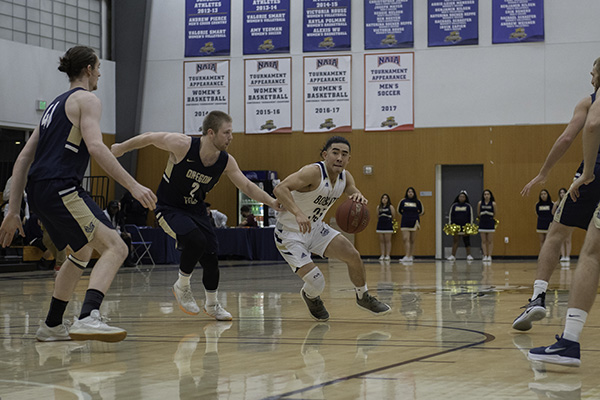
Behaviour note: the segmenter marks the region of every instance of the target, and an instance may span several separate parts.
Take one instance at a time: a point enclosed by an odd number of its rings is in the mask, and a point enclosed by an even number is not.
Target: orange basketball
[[[348,233],[358,233],[364,230],[369,223],[370,219],[369,211],[366,204],[365,204],[348,199],[338,207],[336,211],[336,221],[340,229]]]

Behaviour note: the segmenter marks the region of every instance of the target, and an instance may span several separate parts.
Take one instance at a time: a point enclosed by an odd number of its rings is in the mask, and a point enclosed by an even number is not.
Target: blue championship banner
[[[231,5],[230,0],[186,0],[186,4],[185,57],[218,56],[226,56],[230,54],[230,13]]]
[[[544,31],[544,4],[543,0],[492,0],[492,24],[493,28],[492,39],[492,44],[505,43],[528,42],[535,42],[544,41],[545,36]]]
[[[364,0],[364,7],[365,29],[365,49],[409,48],[414,46],[413,11],[413,0],[400,0],[393,2],[389,0]]]
[[[255,0],[251,1],[244,1],[243,54],[289,53],[290,49],[290,0]]]
[[[351,13],[350,0],[325,1],[323,0],[304,0],[304,17],[303,52],[332,51],[349,51],[351,48]]]
[[[465,45],[474,45],[478,44],[478,0],[428,0],[428,47],[442,46]]]

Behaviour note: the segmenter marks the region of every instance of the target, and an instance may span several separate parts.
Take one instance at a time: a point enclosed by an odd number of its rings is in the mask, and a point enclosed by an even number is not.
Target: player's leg
[[[87,246],[75,252],[68,260],[78,268],[85,268],[91,255],[90,248],[95,249],[100,255],[90,275],[90,282],[84,300],[79,318],[70,329],[70,337],[75,340],[96,340],[110,342],[117,342],[123,340],[128,333],[123,329],[107,325],[101,318],[99,309],[108,290],[118,270],[123,263],[128,253],[127,247],[116,230],[110,228],[103,223],[99,223],[95,230],[94,237]]]
[[[570,293],[565,328],[561,337],[557,338],[557,342],[550,346],[531,349],[528,357],[533,360],[572,366],[580,366],[580,348],[579,341],[582,330],[596,297],[600,273],[600,260],[598,256],[600,252],[600,221],[595,216],[588,229],[579,259]]]
[[[172,290],[180,308],[184,312],[191,315],[196,315],[201,311],[193,296],[191,288],[191,278],[197,264],[206,251],[206,238],[204,234],[200,229],[196,227],[189,232],[184,234],[177,234],[177,241],[178,247],[181,251],[180,264],[177,281],[174,284]],[[218,284],[218,276],[217,278],[217,286]]]
[[[297,269],[296,274],[305,282],[301,290],[301,296],[309,310],[313,319],[323,322],[329,320],[329,314],[324,306],[320,296],[324,289],[325,285],[325,280],[323,274],[313,261]]]
[[[565,239],[572,234],[574,227],[567,226],[555,221],[551,225],[547,236],[539,255],[533,293],[525,309],[514,321],[512,327],[518,330],[525,331],[531,329],[533,322],[541,320],[546,316],[545,301],[545,296],[550,278],[558,263],[560,248]]]
[[[274,240],[277,248],[281,255],[290,266],[293,272],[303,280],[304,284],[300,292],[302,298],[309,310],[311,317],[318,321],[328,321],[329,315],[320,297],[325,287],[325,279],[322,272],[314,263],[311,258],[311,252],[308,247],[307,240],[308,235],[304,235],[298,232],[291,232],[276,228],[274,231]]]
[[[72,255],[66,259],[58,273],[55,280],[55,285],[50,305],[45,321],[40,321],[40,326],[36,333],[36,339],[39,341],[56,341],[71,340],[67,327],[63,322],[64,314],[69,301],[79,281],[84,269],[75,264],[71,259],[75,257]],[[87,254],[79,257],[86,260],[85,266],[93,253],[91,247],[87,246],[80,252],[87,250]]]
[[[218,287],[220,276],[218,264],[218,255],[214,252],[205,252],[203,256],[199,259],[203,269],[203,283],[205,290],[205,299],[204,312],[218,321],[232,321],[232,314],[225,310],[218,300]]]
[[[360,254],[348,239],[338,233],[328,244],[323,254],[325,257],[338,259],[347,264],[350,280],[355,285],[356,298],[358,306],[371,312],[377,315],[382,315],[392,310],[388,305],[378,300],[369,294],[366,282],[366,272]]]

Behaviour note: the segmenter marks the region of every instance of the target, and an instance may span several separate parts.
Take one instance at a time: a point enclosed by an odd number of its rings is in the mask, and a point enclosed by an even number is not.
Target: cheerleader
[[[570,255],[572,246],[571,243],[572,233],[572,229],[564,241],[561,246],[561,250],[560,251],[561,255],[560,262],[570,263]],[[567,193],[567,188],[560,188],[558,194],[558,200],[553,204],[552,213],[553,217],[555,214],[557,209],[563,198]]]
[[[448,261],[456,261],[456,252],[459,245],[460,238],[462,235],[466,250],[468,262],[474,259],[471,254],[470,243],[470,236],[464,232],[464,226],[469,223],[473,224],[473,211],[469,201],[467,192],[463,189],[455,199],[450,209],[449,216],[449,224],[458,224],[461,228],[461,232],[456,235],[454,235],[453,240],[452,255],[448,257]]]
[[[482,197],[477,206],[477,210],[479,221],[479,231],[481,235],[481,241],[483,256],[483,261],[492,261],[493,244],[493,240],[495,229],[495,216],[497,211],[497,207],[494,196],[490,190],[487,189],[482,192]]]
[[[398,212],[402,215],[401,226],[402,235],[406,253],[406,255],[399,261],[404,262],[413,262],[413,257],[417,232],[420,228],[420,215],[424,215],[424,210],[421,202],[418,200],[415,189],[413,187],[409,187],[405,193],[405,198],[398,204]]]
[[[552,211],[553,205],[550,194],[546,189],[541,189],[539,196],[539,200],[536,205],[537,221],[537,232],[539,237],[540,243],[540,249],[541,249],[546,238],[550,224],[553,220]]]
[[[386,261],[390,261],[391,245],[391,239],[394,232],[393,227],[393,220],[396,215],[395,209],[391,205],[391,201],[388,194],[383,194],[380,200],[380,204],[377,206],[378,220],[376,231],[378,233],[381,253],[379,260]]]

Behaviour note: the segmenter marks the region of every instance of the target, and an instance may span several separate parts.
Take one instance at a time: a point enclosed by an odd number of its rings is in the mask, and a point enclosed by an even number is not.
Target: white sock
[[[565,329],[563,333],[563,338],[567,339],[572,341],[579,342],[580,335],[587,318],[588,313],[580,309],[574,308],[568,308],[567,312],[567,316],[565,325]]]
[[[355,290],[357,295],[359,299],[362,299],[364,294],[364,293],[368,291],[366,283],[364,286],[360,287],[355,287]]]
[[[181,271],[179,271],[179,277],[177,283],[177,285],[181,288],[189,287],[190,286],[190,282],[191,274],[186,274]]]
[[[217,291],[211,291],[205,290],[206,302],[204,303],[208,306],[210,306],[218,304],[217,295]]]
[[[541,280],[535,280],[534,285],[534,291],[531,300],[535,300],[541,293],[545,293],[547,290],[548,286],[548,282]]]

